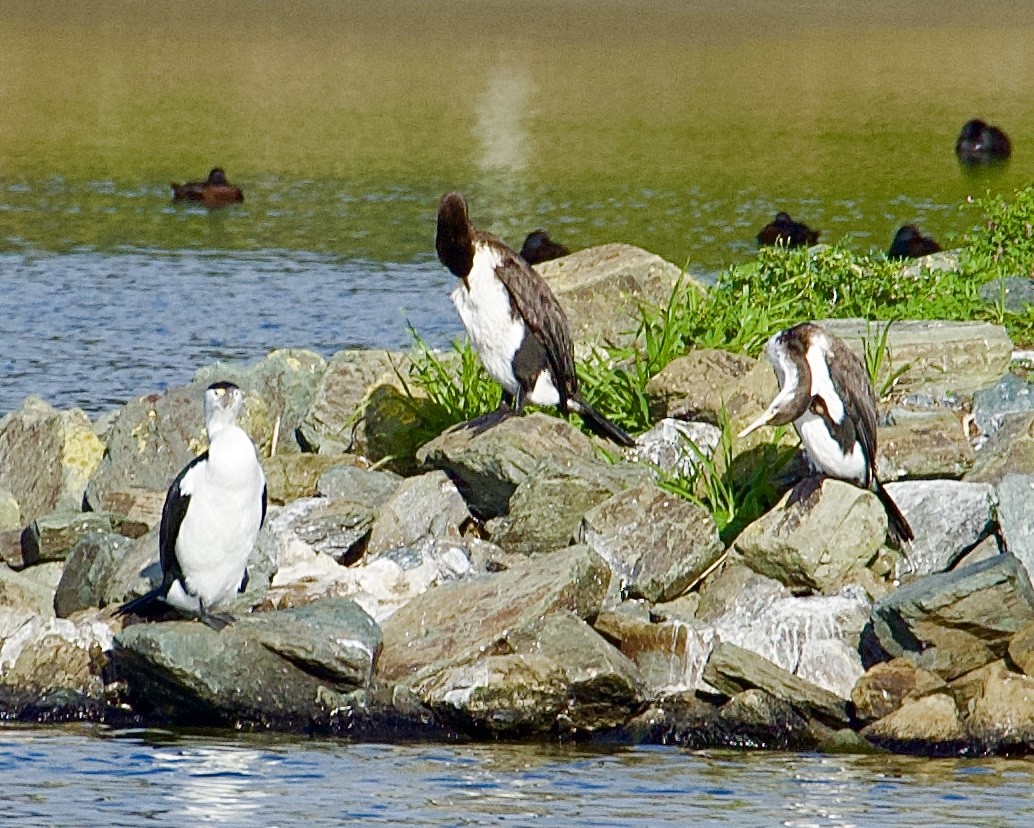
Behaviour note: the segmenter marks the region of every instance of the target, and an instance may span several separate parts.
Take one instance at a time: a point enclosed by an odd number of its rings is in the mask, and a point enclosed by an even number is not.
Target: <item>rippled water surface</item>
[[[432,246],[436,198],[453,187],[468,193],[475,220],[516,244],[539,225],[573,248],[609,241],[637,243],[697,272],[711,272],[750,256],[756,231],[781,208],[859,249],[885,249],[898,225],[912,220],[949,245],[975,220],[966,197],[1027,184],[1034,176],[1034,5],[1024,0],[990,3],[860,0],[442,0],[325,0],[144,3],[8,0],[0,5],[0,351],[0,412],[30,393],[93,411],[186,380],[193,369],[219,355],[258,359],[272,346],[305,345],[327,353],[347,345],[388,346],[406,342],[405,319],[438,342],[459,330]],[[1003,125],[1013,137],[1015,156],[1004,168],[965,174],[951,151],[961,123],[976,115]],[[168,181],[200,177],[218,163],[245,191],[245,203],[220,212],[170,204]]]
[[[688,752],[672,748],[644,748],[597,752],[562,747],[385,745],[267,739],[258,737],[218,738],[96,731],[0,729],[0,820],[23,826],[199,825],[266,826],[369,824],[404,826],[550,825],[558,828],[620,826],[716,826],[822,828],[837,826],[1013,826],[1034,824],[1034,804],[1029,795],[1034,779],[1034,766],[1028,761],[981,761],[919,760],[906,758]]]

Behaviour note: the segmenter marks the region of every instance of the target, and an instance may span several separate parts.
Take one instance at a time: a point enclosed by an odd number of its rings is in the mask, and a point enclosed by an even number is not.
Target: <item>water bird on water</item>
[[[915,224],[901,226],[896,233],[887,254],[887,258],[917,258],[941,251],[941,246],[931,237],[923,236]]]
[[[768,224],[758,233],[756,238],[759,246],[770,246],[781,244],[787,247],[811,246],[817,243],[819,236],[819,231],[813,230],[805,224],[794,220],[788,213],[780,211],[776,215],[774,220]]]
[[[542,229],[536,229],[527,235],[521,248],[519,254],[528,264],[533,265],[569,255],[570,251],[567,247],[551,239],[546,231]]]
[[[885,508],[888,518],[888,535],[892,543],[901,548],[914,537],[911,527],[876,475],[877,400],[864,365],[842,340],[813,323],[802,323],[774,334],[767,343],[766,354],[778,378],[780,390],[765,412],[739,434],[743,438],[761,426],[793,423],[812,467],[820,474],[851,482],[875,493]]]
[[[597,412],[580,395],[574,361],[574,351],[567,317],[547,283],[531,266],[496,236],[475,228],[470,222],[466,199],[457,191],[442,196],[437,213],[436,251],[439,259],[459,280],[450,296],[487,373],[504,388],[499,414],[521,413],[525,402],[558,408],[566,415],[570,410],[580,414],[592,431],[626,447],[636,444],[632,437]]]
[[[213,611],[228,605],[247,584],[247,562],[266,514],[266,484],[253,441],[235,421],[243,406],[243,394],[235,384],[217,381],[205,391],[204,406],[209,448],[180,471],[167,492],[159,530],[159,556],[163,576],[160,586],[122,605],[116,614],[161,615],[165,610],[164,604],[220,630],[233,619],[227,614]]]
[[[215,167],[210,172],[207,179],[203,181],[197,180],[188,182],[184,184],[171,183],[173,194],[173,201],[199,201],[210,207],[216,207],[243,201],[243,194],[240,188],[228,182],[225,172],[221,167]]]
[[[980,119],[971,119],[963,126],[956,143],[955,151],[959,161],[968,165],[989,163],[1008,159],[1011,155],[1011,141],[1003,130]]]

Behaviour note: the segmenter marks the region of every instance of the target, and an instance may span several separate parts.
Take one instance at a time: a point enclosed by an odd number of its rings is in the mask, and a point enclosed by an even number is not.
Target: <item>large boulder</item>
[[[646,467],[624,463],[609,464],[572,455],[544,458],[517,488],[510,500],[509,513],[494,530],[491,537],[492,542],[509,551],[525,554],[550,552],[571,542],[585,513],[620,491],[652,481],[652,474]]]
[[[519,484],[526,480],[542,459],[548,457],[558,458],[569,455],[587,458],[595,456],[592,441],[565,420],[539,413],[524,417],[508,417],[484,429],[462,424],[447,431],[418,450],[417,459],[423,469],[442,469],[452,477],[474,512],[487,519],[504,514],[508,511],[510,499]]]
[[[894,751],[923,753],[954,753],[970,741],[954,699],[947,693],[934,693],[904,703],[900,708],[869,725],[861,731],[862,735],[876,745]]]
[[[984,322],[911,321],[880,323],[857,319],[831,319],[820,322],[825,329],[843,339],[861,358],[866,340],[874,342],[881,338],[884,323],[890,326],[886,342],[886,350],[878,383],[903,368],[894,385],[896,393],[929,396],[939,400],[950,394],[968,395],[997,381],[1009,368],[1013,347],[1005,328]]]
[[[952,411],[937,408],[918,411],[892,410],[892,423],[878,429],[877,471],[879,479],[885,482],[903,478],[961,478],[974,463],[975,454],[959,420]]]
[[[30,397],[24,401],[21,407],[0,419],[0,487],[8,491],[16,501],[22,523],[28,523],[43,515],[60,509],[81,510],[87,482],[104,455],[104,446],[93,431],[89,419],[78,409],[60,412],[38,398]]]
[[[906,570],[913,575],[924,575],[943,571],[954,565],[965,552],[973,547],[991,531],[994,525],[996,499],[994,487],[985,483],[975,483],[950,480],[919,480],[886,484],[886,490],[908,520],[915,536],[908,549]]]
[[[997,484],[1010,474],[1034,475],[1034,413],[1005,415],[1001,425],[977,453],[972,467],[963,478],[968,481]]]
[[[302,349],[281,349],[270,352],[262,361],[249,365],[221,362],[198,369],[193,379],[193,383],[206,387],[216,381],[232,381],[254,400],[253,407],[260,399],[265,407],[265,418],[269,428],[253,434],[262,456],[274,454],[272,442],[276,440],[275,454],[300,451],[297,432],[315,397],[317,388],[327,367],[323,357],[311,351]]]
[[[377,672],[378,678],[411,686],[419,693],[428,678],[452,666],[470,663],[498,646],[513,629],[529,625],[552,611],[567,609],[581,618],[592,618],[598,613],[610,579],[609,569],[604,561],[585,546],[572,546],[547,557],[529,558],[500,573],[443,584],[416,597],[383,622],[384,648]]]
[[[872,610],[872,627],[880,646],[891,657],[906,656],[918,666],[936,673],[948,681],[1002,657],[1012,636],[1034,621],[1034,588],[1022,564],[1013,555],[1003,554],[958,570],[920,578],[877,601]]]
[[[23,534],[22,542],[25,565],[65,560],[70,550],[83,538],[95,532],[109,532],[112,528],[110,517],[105,514],[65,510],[39,517],[33,521]]]
[[[353,455],[278,454],[272,457],[265,457],[260,460],[266,479],[268,499],[270,503],[282,504],[301,498],[315,496],[319,491],[319,481],[325,473],[342,466],[358,466],[361,460]]]
[[[632,340],[639,324],[639,308],[643,305],[666,306],[676,285],[681,279],[686,289],[704,293],[704,288],[675,265],[652,253],[626,244],[607,244],[578,251],[568,256],[538,264],[536,268],[550,286],[564,308],[570,323],[572,336],[579,341],[603,341],[621,345]]]
[[[393,361],[398,364],[400,357],[384,351],[344,350],[334,354],[321,376],[314,396],[299,426],[299,440],[308,450],[324,453],[339,453],[353,442],[355,429],[369,391],[380,380],[393,374]]]
[[[835,591],[856,571],[863,568],[875,558],[885,539],[887,528],[886,512],[875,494],[845,482],[826,478],[816,490],[805,496],[799,496],[797,491],[790,492],[771,510],[746,528],[736,539],[735,548],[751,568],[792,588],[803,588],[827,593]]]
[[[735,417],[744,405],[760,414],[767,402],[762,405],[762,400],[774,396],[777,391],[777,381],[766,361],[754,377],[758,387],[753,389],[743,381],[760,363],[752,358],[717,349],[698,349],[673,360],[648,381],[645,390],[652,418],[676,417],[682,419],[700,419],[715,423],[723,406]]]
[[[645,483],[620,492],[584,514],[576,532],[576,540],[586,544],[606,560],[627,594],[654,602],[670,601],[692,586],[717,560],[724,550],[713,519],[706,509],[665,491],[653,483]]]
[[[880,662],[874,665],[857,681],[850,694],[854,706],[856,718],[864,724],[886,717],[906,703],[947,689],[946,682],[935,674],[921,669],[905,658],[896,658],[888,662]]]
[[[1006,550],[1019,559],[1031,577],[1034,577],[1034,474],[1028,475],[1007,474],[997,486],[998,505],[997,514],[1001,534]]]
[[[1024,379],[1011,372],[1006,374],[994,385],[974,393],[972,404],[973,421],[983,439],[990,438],[1001,426],[1006,418],[1011,415],[1031,413],[1034,409],[1034,387]]]
[[[470,519],[471,515],[456,486],[443,471],[434,471],[405,479],[383,505],[373,523],[366,553],[374,556],[388,549],[410,545],[429,533],[443,535],[450,526],[457,535]]]
[[[153,708],[177,722],[250,725],[298,728],[323,711],[318,701],[321,686],[340,691],[367,686],[381,644],[377,626],[355,603],[345,599],[327,599],[302,608],[247,616],[218,632],[194,621],[137,624],[126,628],[116,638],[112,659],[115,672],[128,683],[131,697],[144,706]]]
[[[111,578],[134,541],[112,532],[94,532],[80,539],[68,555],[53,601],[53,609],[59,617],[67,617],[83,609],[102,606],[105,602],[105,591]]]

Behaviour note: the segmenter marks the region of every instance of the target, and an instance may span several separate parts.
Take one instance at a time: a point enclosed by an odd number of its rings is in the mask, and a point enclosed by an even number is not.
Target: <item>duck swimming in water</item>
[[[569,255],[570,251],[567,247],[552,240],[545,230],[538,229],[528,234],[518,254],[529,264],[532,265]]]
[[[243,194],[240,188],[228,182],[224,169],[217,167],[211,170],[207,179],[203,181],[197,180],[188,182],[183,184],[171,183],[173,194],[173,201],[199,201],[211,207],[221,206],[243,201]]]
[[[819,231],[813,230],[803,223],[793,220],[789,214],[781,211],[776,215],[775,219],[764,227],[758,234],[756,238],[759,246],[772,246],[781,244],[787,247],[810,246],[818,243]]]
[[[895,235],[887,254],[887,258],[917,258],[941,251],[941,246],[931,237],[923,236],[915,224],[900,227]]]
[[[1003,130],[980,119],[972,119],[963,126],[956,143],[955,151],[960,163],[969,165],[989,163],[1008,159],[1011,155],[1011,141]]]

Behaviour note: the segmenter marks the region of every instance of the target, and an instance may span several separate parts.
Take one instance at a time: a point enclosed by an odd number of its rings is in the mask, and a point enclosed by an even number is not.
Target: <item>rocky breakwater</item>
[[[907,556],[885,546],[886,516],[874,495],[829,479],[805,497],[784,496],[734,537],[720,531],[708,509],[659,485],[674,475],[693,489],[694,468],[720,444],[720,421],[733,433],[761,413],[776,389],[769,365],[720,351],[692,351],[667,366],[646,389],[657,425],[622,456],[559,418],[538,413],[477,428],[458,426],[417,445],[424,401],[404,394],[405,355],[343,351],[328,361],[306,351],[276,351],[256,365],[209,365],[186,387],[134,400],[98,422],[30,400],[0,421],[0,705],[7,718],[262,727],[388,738],[593,738],[688,745],[854,750],[890,749],[923,753],[1028,752],[1034,744],[1034,429],[1021,378],[1009,373],[1011,346],[1003,330],[986,324],[896,323],[889,333],[885,370],[900,374],[879,431],[881,475],[916,532]],[[232,380],[247,392],[243,423],[260,450],[269,483],[270,509],[230,626],[218,633],[193,620],[122,624],[113,608],[157,581],[157,527],[166,486],[179,468],[204,447],[200,394],[216,377]],[[613,246],[554,264],[571,290],[584,292],[599,336],[623,330],[634,301],[664,301],[680,271],[643,251]],[[765,454],[760,434],[734,446],[725,479],[743,479]],[[839,321],[829,325],[859,347],[865,324]],[[599,319],[608,306],[621,318]]]

